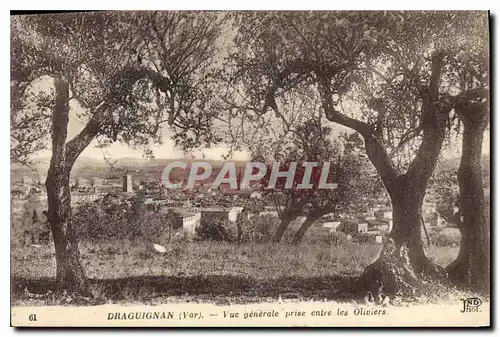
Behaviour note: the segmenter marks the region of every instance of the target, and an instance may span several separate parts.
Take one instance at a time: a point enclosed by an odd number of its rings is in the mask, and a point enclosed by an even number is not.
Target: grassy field
[[[361,244],[349,242],[342,245],[303,244],[298,246],[286,244],[234,244],[211,242],[179,242],[168,245],[166,254],[154,250],[151,242],[114,241],[98,243],[84,243],[80,245],[83,263],[91,282],[92,297],[81,299],[55,293],[55,264],[52,246],[12,246],[11,260],[13,304],[73,304],[79,301],[89,304],[124,302],[159,303],[180,301],[187,302],[213,302],[222,304],[267,301],[278,297],[314,300],[327,298],[353,281],[377,256],[381,246],[376,244]],[[428,251],[429,256],[438,264],[445,266],[458,255],[458,247],[432,247]]]

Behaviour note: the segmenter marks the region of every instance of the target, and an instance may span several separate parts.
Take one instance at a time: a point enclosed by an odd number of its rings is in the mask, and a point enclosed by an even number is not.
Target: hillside
[[[100,159],[85,157],[80,157],[76,162],[72,172],[72,177],[80,177],[89,178],[93,177],[108,178],[117,178],[123,173],[128,172],[135,173],[141,178],[146,178],[152,176],[159,177],[167,164],[176,161],[188,162],[188,168],[193,161],[201,161],[202,159],[183,158],[175,159],[171,159],[157,158],[153,160],[130,157],[118,158],[112,171],[110,165],[104,159]],[[50,162],[50,158],[39,158],[37,164],[32,168],[15,164],[11,164],[11,181],[21,181],[23,176],[28,176],[37,179],[41,176],[45,176]],[[216,176],[225,162],[218,160],[203,160],[211,163],[213,169],[212,176]],[[243,170],[246,164],[244,161],[233,161],[236,167],[236,171],[239,172]],[[176,177],[178,179],[184,179],[182,174]],[[186,170],[185,174],[190,171]]]

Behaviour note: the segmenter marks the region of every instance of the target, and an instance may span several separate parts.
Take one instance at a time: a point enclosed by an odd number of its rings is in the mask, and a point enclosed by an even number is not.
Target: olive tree
[[[421,210],[427,187],[451,123],[451,112],[486,94],[486,89],[477,87],[453,90],[447,77],[452,71],[451,66],[459,48],[468,49],[474,38],[474,27],[484,27],[486,13],[471,12],[337,12],[273,13],[248,13],[240,18],[235,44],[239,46],[232,59],[239,69],[240,84],[245,87],[255,106],[261,106],[261,114],[270,109],[278,114],[287,94],[299,86],[307,86],[315,93],[313,97],[320,103],[327,120],[353,130],[363,138],[366,154],[375,168],[391,199],[393,210],[393,228],[379,259],[366,269],[359,282],[363,289],[395,294],[412,293],[423,285],[423,278],[441,279],[445,272],[427,259],[421,240]]]
[[[455,261],[447,267],[450,278],[460,285],[476,291],[489,292],[490,276],[490,226],[487,219],[482,167],[482,153],[484,132],[489,125],[490,115],[489,88],[489,58],[487,17],[483,17],[471,31],[475,38],[467,47],[458,50],[450,66],[451,70],[450,81],[462,92],[473,91],[483,91],[483,94],[456,106],[455,110],[457,119],[456,130],[462,135],[462,152],[458,175],[459,190],[460,194],[458,204],[460,213],[464,218],[458,222],[462,237],[459,255]]]
[[[160,140],[161,125],[166,124],[174,131],[178,143],[189,146],[197,142],[214,141],[211,120],[214,114],[211,108],[211,77],[219,47],[217,41],[224,21],[221,15],[214,13],[175,12],[98,12],[81,14],[58,14],[11,17],[11,87],[17,103],[26,100],[24,88],[32,86],[36,80],[46,80],[51,92],[39,96],[34,105],[11,107],[11,120],[27,120],[22,115],[42,115],[50,121],[42,131],[28,121],[24,123],[34,128],[14,128],[10,138],[28,139],[41,131],[49,135],[52,154],[46,182],[48,201],[48,218],[54,238],[58,286],[82,292],[86,290],[85,272],[80,262],[77,232],[72,221],[69,179],[72,168],[77,158],[92,141],[98,138],[104,144],[119,142],[139,147]],[[72,100],[80,105],[79,119],[86,125],[74,138],[68,139],[68,125]],[[33,149],[21,147],[25,141],[16,146],[19,153],[28,153]]]

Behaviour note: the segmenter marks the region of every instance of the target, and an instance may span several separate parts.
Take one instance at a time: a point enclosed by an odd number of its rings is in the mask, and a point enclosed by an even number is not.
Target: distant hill
[[[222,160],[212,160],[185,158],[172,159],[158,158],[152,160],[148,159],[131,157],[125,157],[113,160],[113,162],[116,160],[116,164],[114,164],[115,172],[111,175],[111,167],[105,160],[101,158],[79,157],[75,163],[72,173],[72,177],[83,177],[87,178],[96,177],[103,177],[107,178],[121,174],[126,171],[137,172],[146,175],[151,174],[156,176],[160,174],[165,166],[170,162],[179,161],[188,162],[188,168],[193,161],[209,161],[212,165],[213,171],[213,175],[217,174],[224,163]],[[23,166],[15,164],[11,164],[11,175],[12,181],[21,181],[23,176],[31,176],[34,180],[46,175],[50,162],[50,157],[37,158],[37,162],[33,169]],[[243,170],[247,161],[234,161],[237,169],[237,172]]]
[[[140,172],[147,174],[151,174],[158,175],[168,163],[175,161],[181,161],[191,163],[194,161],[208,161],[203,159],[182,158],[174,159],[157,158],[153,160],[142,158],[128,157],[118,158],[114,166],[116,170],[115,174],[120,174],[125,171]],[[71,176],[91,177],[95,176],[104,177],[110,173],[110,166],[101,158],[80,157],[76,162]],[[13,181],[17,181],[21,180],[23,176],[30,176],[37,179],[40,175],[46,175],[51,158],[45,157],[39,159],[34,171],[24,166],[11,164],[11,176]],[[459,167],[460,161],[460,157],[448,159],[443,159],[439,161],[436,168],[436,172],[452,170],[454,175]],[[489,183],[490,175],[490,155],[482,155],[483,179]],[[213,175],[217,174],[224,163],[222,160],[209,160],[213,168]],[[238,173],[243,170],[247,161],[234,161]]]

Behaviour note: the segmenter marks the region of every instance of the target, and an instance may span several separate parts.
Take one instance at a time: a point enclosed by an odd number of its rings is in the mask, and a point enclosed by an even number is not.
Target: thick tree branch
[[[94,108],[95,112],[87,123],[83,130],[76,136],[66,144],[67,162],[68,168],[72,167],[77,158],[90,143],[98,134],[103,126],[107,121],[113,109],[120,105],[120,99],[127,95],[136,82],[143,78],[149,79],[158,90],[167,93],[171,88],[171,83],[169,79],[152,70],[144,68],[136,68],[132,67],[116,75],[110,82],[112,83],[111,90],[106,99],[102,100],[100,104]],[[173,123],[172,117],[173,113],[172,111],[168,121],[170,125]]]
[[[423,133],[422,141],[418,149],[416,156],[410,164],[407,172],[408,176],[415,181],[415,185],[421,182],[427,182],[434,170],[445,136],[448,115],[449,111],[444,110],[439,105],[439,87],[445,54],[441,51],[435,51],[432,56],[431,72],[430,81],[427,92],[423,94],[423,103],[420,124],[422,125]]]
[[[78,157],[83,151],[97,135],[100,129],[100,125],[99,121],[103,114],[96,113],[92,117],[81,132],[68,142],[67,142],[65,147],[66,151],[67,160],[66,164],[69,170],[71,168]]]
[[[345,115],[336,110],[333,104],[332,94],[326,79],[323,79],[322,83],[320,83],[320,94],[324,111],[326,116],[329,121],[348,127],[358,132],[363,137],[367,154],[370,160],[375,167],[387,189],[391,190],[398,173],[384,147],[380,140],[374,135],[373,130],[370,125],[364,122]]]
[[[52,160],[58,163],[64,163],[65,157],[64,145],[67,137],[67,127],[69,120],[69,84],[60,77],[54,77],[54,83],[56,96],[52,116],[52,156]]]

